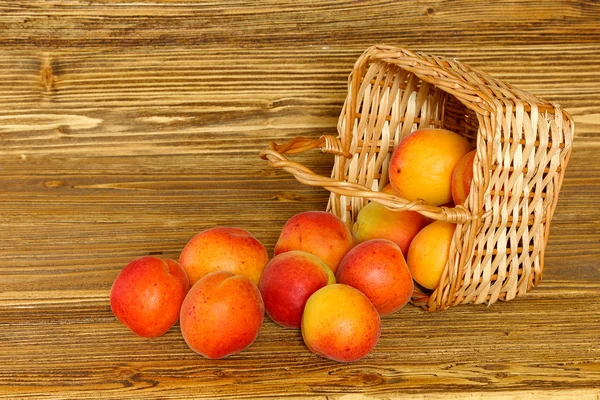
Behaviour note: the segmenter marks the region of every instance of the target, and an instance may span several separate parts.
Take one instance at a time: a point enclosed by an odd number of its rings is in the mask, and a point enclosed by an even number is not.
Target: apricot
[[[461,158],[453,170],[451,187],[454,204],[461,205],[465,202],[470,191],[471,184],[473,177],[473,166],[476,150],[473,150]]]
[[[463,156],[473,149],[467,139],[453,132],[442,129],[421,129],[413,132],[405,137],[398,145],[391,156],[389,168],[389,180],[394,191],[400,196],[411,201],[422,199],[432,205],[438,206],[452,201],[451,184],[452,173],[456,165]]]
[[[456,226],[455,224],[442,221],[435,221],[424,228],[416,235],[411,244],[408,252],[407,261],[408,267],[414,280],[419,284],[425,288],[433,290],[438,286],[449,256],[449,251]]]
[[[257,286],[263,270],[268,261],[268,254],[264,246],[250,233],[243,229],[232,227],[215,227],[203,231],[194,236],[185,246],[180,255],[180,264],[184,267],[192,285],[207,274],[219,270],[229,271],[234,274],[246,276]]]
[[[354,240],[351,232],[347,225],[338,217],[330,213],[321,211],[306,211],[295,215],[288,220],[283,227],[274,249],[274,255],[282,254],[288,251],[295,250],[305,251],[318,257],[329,266],[332,271],[335,272],[339,263],[343,257],[354,245]]]
[[[299,329],[305,304],[309,297],[317,290],[329,284],[335,283],[335,276],[329,267],[316,256],[302,251],[294,250],[276,256],[268,262],[264,270],[259,283],[259,288],[264,302],[267,315],[280,326]]]
[[[204,276],[191,288],[182,304],[180,315],[180,328],[185,341],[192,350],[208,358],[215,359],[224,358],[242,351],[249,347],[257,338],[264,319],[264,304],[258,289],[249,278],[226,271],[215,271]]]
[[[392,195],[397,195],[397,194],[392,187],[390,183],[388,183],[382,190],[383,193],[394,194]]]
[[[151,338],[160,336],[167,332],[178,320],[180,307],[190,287],[188,279],[184,270],[176,261],[152,256],[145,256],[136,259],[127,264],[116,277],[110,290],[110,305],[113,313],[118,320],[139,336]]]
[[[360,291],[350,286],[342,284],[333,284],[324,287],[316,291],[306,302],[301,325],[303,340],[310,351],[323,357],[342,362],[351,362],[362,358],[369,354],[377,344],[381,330],[381,322],[379,314],[368,298]]]
[[[398,245],[386,239],[372,239],[359,244],[349,251],[342,260],[336,273],[336,279],[338,283],[346,284],[357,289],[366,295],[382,317],[397,311],[406,305],[412,296],[414,284],[403,254]]]
[[[424,227],[428,224],[427,218],[415,211],[395,211],[375,202],[370,202],[361,209],[358,214],[352,230],[355,240],[359,243],[378,238],[387,239],[397,244],[401,249],[403,254],[407,254],[408,249],[411,242],[415,235]]]

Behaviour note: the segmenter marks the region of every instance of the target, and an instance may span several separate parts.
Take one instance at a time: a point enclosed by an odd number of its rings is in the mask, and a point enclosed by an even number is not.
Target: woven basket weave
[[[457,224],[449,255],[439,286],[433,293],[415,289],[412,302],[430,311],[440,310],[463,303],[493,303],[499,300],[510,300],[531,290],[542,278],[544,255],[550,224],[571,150],[574,128],[573,119],[557,105],[546,102],[458,61],[387,46],[379,45],[370,48],[358,59],[349,78],[348,93],[338,123],[339,137],[323,136],[317,139],[296,138],[283,145],[272,143],[260,155],[273,166],[289,172],[304,184],[323,187],[331,192],[327,209],[351,225],[362,207],[371,200],[396,210],[413,210],[435,220],[446,220]],[[381,191],[388,182],[388,163],[396,144],[414,129],[427,127],[448,129],[468,138],[476,148],[471,190],[465,204],[449,208],[433,206],[420,201],[413,202]],[[284,156],[316,148],[335,156],[331,177],[319,176],[301,164],[292,161]]]

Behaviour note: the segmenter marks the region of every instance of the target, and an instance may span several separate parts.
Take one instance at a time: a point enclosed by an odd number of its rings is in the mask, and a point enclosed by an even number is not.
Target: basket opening
[[[477,133],[479,128],[479,124],[477,116],[473,110],[469,109],[451,94],[446,93],[444,109],[443,128],[457,133],[469,139],[475,148],[477,137]]]
[[[389,183],[388,168],[389,159],[396,146],[405,136],[419,128],[442,128],[455,132],[468,139],[475,148],[479,126],[477,114],[462,103],[456,97],[434,85],[426,82],[413,73],[388,63],[372,62],[361,80],[356,97],[347,99],[346,108],[340,119],[340,132],[351,144],[351,153],[355,154],[355,159],[350,161],[341,160],[344,165],[343,173],[340,177],[347,181],[358,183],[380,192]],[[354,204],[346,206],[359,210],[366,203],[361,199],[353,199]],[[352,221],[356,216],[356,211],[349,217]],[[350,100],[355,104],[347,104]]]

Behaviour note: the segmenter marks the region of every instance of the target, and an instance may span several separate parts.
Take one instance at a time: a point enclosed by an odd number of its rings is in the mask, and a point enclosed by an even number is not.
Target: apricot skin
[[[316,354],[326,358],[341,362],[349,362],[358,360],[369,354],[375,347],[379,338],[381,330],[381,321],[378,312],[366,296],[358,290],[347,285],[341,284],[332,284],[324,287],[315,292],[307,301],[302,319],[302,333],[303,339],[309,350]]]
[[[335,283],[335,277],[329,267],[316,256],[302,251],[295,250],[280,254],[271,259],[264,270],[259,285],[259,289],[263,298],[266,313],[274,322],[283,327],[299,329],[305,304],[309,297],[317,290],[329,284]]]
[[[353,235],[357,242],[360,243],[373,239],[387,239],[397,244],[406,256],[410,244],[417,233],[428,224],[427,218],[415,211],[395,211],[375,202],[370,202],[360,210],[353,226]]]
[[[399,310],[407,304],[413,293],[414,283],[404,257],[399,247],[394,243],[385,239],[373,239],[357,245],[343,259],[336,273],[337,282],[349,285],[359,290],[367,296],[381,316],[386,316]]]
[[[452,173],[456,165],[463,156],[473,149],[467,139],[453,132],[442,129],[421,129],[413,132],[405,137],[398,145],[391,156],[389,170],[389,178],[392,188],[400,196],[411,201],[421,199],[432,205],[439,206],[452,201],[451,184]]]
[[[350,230],[346,224],[338,217],[330,213],[321,211],[307,211],[298,214],[290,218],[283,227],[274,249],[275,256],[282,253],[293,250],[305,251],[318,257],[329,266],[330,269],[335,273],[338,265],[342,258],[354,245],[354,239]]]
[[[161,336],[169,330],[178,320],[180,307],[190,287],[189,281],[184,270],[176,261],[152,256],[145,256],[136,259],[127,264],[120,272],[114,281],[110,293],[110,303],[112,311],[118,320],[139,336],[150,338]]]
[[[264,246],[249,232],[243,229],[232,227],[215,227],[203,231],[194,236],[185,246],[180,255],[180,264],[184,267],[192,285],[207,274],[219,270],[223,270],[248,277],[257,286],[262,272],[268,260],[268,254]]]
[[[453,171],[452,178],[452,196],[454,204],[460,205],[464,204],[469,194],[473,176],[473,165],[476,152],[475,149],[461,158]]]
[[[182,305],[180,315],[180,328],[185,341],[190,348],[199,354],[212,359],[221,359],[238,353],[249,347],[257,338],[264,319],[264,305],[259,290],[247,277],[240,275],[235,275],[228,271],[216,271],[206,275],[191,288]]]
[[[414,280],[423,287],[433,290],[438,286],[449,256],[449,251],[456,226],[455,224],[442,221],[435,221],[421,230],[415,237],[409,249],[407,260],[408,267]]]

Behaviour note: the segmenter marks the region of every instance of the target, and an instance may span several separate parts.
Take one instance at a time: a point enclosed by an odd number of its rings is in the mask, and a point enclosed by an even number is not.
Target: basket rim
[[[355,64],[349,80],[357,78],[355,72],[361,70],[371,62],[378,61],[391,64],[408,71],[424,81],[437,87],[454,96],[467,107],[475,112],[484,116],[497,112],[499,108],[504,111],[508,107],[523,107],[525,112],[531,112],[533,106],[540,112],[547,112],[551,114],[557,114],[562,113],[566,119],[572,119],[570,115],[559,105],[519,89],[508,83],[486,72],[457,59],[436,55],[432,55],[422,51],[413,51],[403,47],[381,44],[375,44],[364,51]],[[353,81],[353,87],[360,87],[359,81]],[[467,80],[467,76],[473,79],[473,83]],[[445,76],[449,79],[440,79]]]

